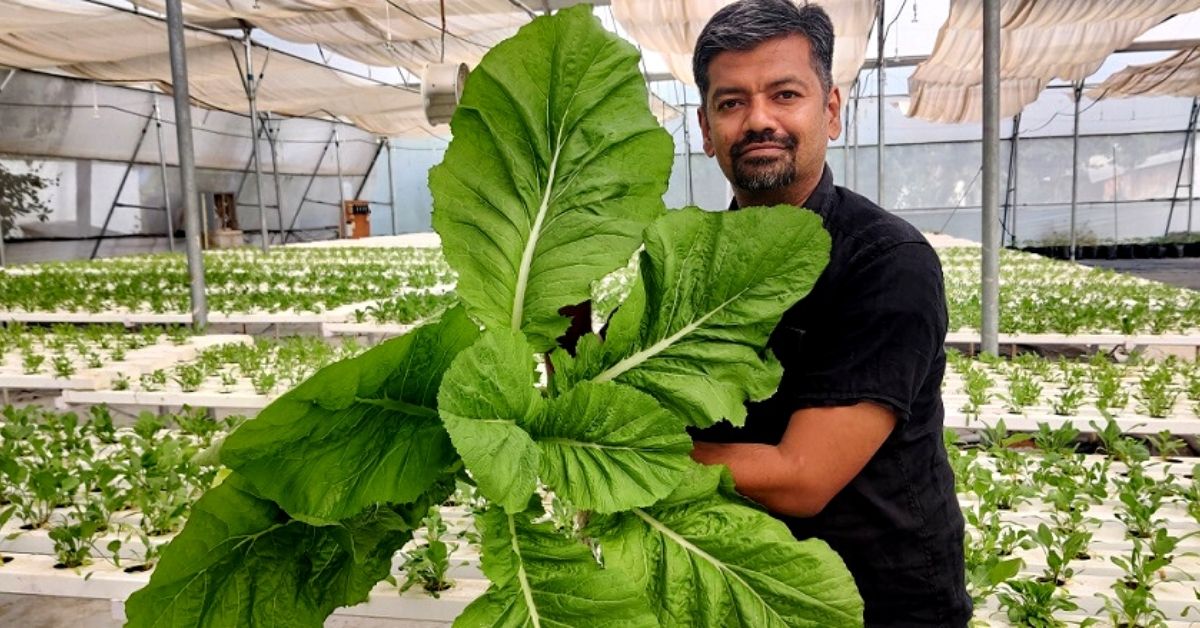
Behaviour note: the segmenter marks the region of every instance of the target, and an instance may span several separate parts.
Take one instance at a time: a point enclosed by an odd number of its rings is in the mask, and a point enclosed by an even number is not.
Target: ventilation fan
[[[468,73],[467,65],[462,63],[439,63],[427,65],[422,79],[421,92],[425,114],[429,123],[433,125],[445,124],[449,122],[460,99]]]

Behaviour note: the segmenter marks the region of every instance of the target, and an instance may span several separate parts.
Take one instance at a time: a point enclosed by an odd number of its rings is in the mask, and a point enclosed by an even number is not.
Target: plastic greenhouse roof
[[[1050,80],[1057,78],[1070,81],[1081,81],[1096,70],[1111,53],[1130,44],[1139,36],[1175,14],[1184,13],[1200,8],[1199,0],[1001,0],[1001,73],[1000,116],[1010,117],[1035,100]],[[929,59],[920,64],[909,79],[910,105],[906,115],[932,121],[954,123],[980,120],[982,116],[982,28],[983,8],[981,0],[952,0],[949,16],[939,32],[937,41]]]
[[[1182,50],[1167,58],[1152,64],[1131,66],[1112,75],[1099,86],[1086,92],[1087,97],[1097,100],[1104,98],[1118,98],[1138,96],[1181,96],[1200,97],[1200,46]]]

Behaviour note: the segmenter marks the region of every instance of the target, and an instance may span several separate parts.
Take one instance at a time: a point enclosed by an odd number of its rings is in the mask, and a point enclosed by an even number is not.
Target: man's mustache
[[[789,135],[776,135],[772,133],[747,133],[745,137],[731,147],[731,155],[734,159],[740,157],[746,150],[748,146],[763,144],[771,144],[783,149],[790,150],[794,149],[797,143],[795,138]]]

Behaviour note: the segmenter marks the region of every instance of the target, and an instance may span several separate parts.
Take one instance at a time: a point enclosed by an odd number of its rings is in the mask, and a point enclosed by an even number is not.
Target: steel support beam
[[[1196,161],[1196,124],[1193,122],[1193,128],[1189,134],[1191,146],[1189,161],[1189,184],[1188,207],[1187,232],[1190,236],[1193,230],[1193,207],[1196,194],[1195,185]],[[1200,103],[1200,99],[1194,97],[1193,102],[1193,108],[1197,108]]]
[[[296,210],[288,227],[283,236],[282,242],[286,244],[288,237],[294,229],[296,222],[305,202],[307,201],[309,193],[327,153],[330,145],[334,139],[332,133],[330,139],[323,145],[322,152],[317,161],[306,185],[306,187],[297,205]]]
[[[878,67],[876,71],[877,85],[877,204],[881,207],[886,209],[885,202],[884,150],[885,142],[884,99],[886,63],[885,58],[885,23],[884,18],[885,0],[878,0],[877,11],[877,57]]]
[[[396,198],[394,182],[394,176],[392,152],[392,148],[390,138],[385,139],[387,154],[388,180],[388,192],[390,212],[391,233],[395,235],[397,231],[396,226]]]
[[[1069,232],[1069,259],[1073,261],[1076,259],[1076,235],[1078,192],[1078,180],[1079,170],[1078,165],[1080,114],[1080,102],[1083,89],[1083,80],[1075,84],[1073,91],[1074,112],[1073,121],[1072,152],[1072,166],[1071,177],[1072,181]]]
[[[694,205],[693,171],[691,161],[690,122],[688,116],[688,106],[686,102],[686,87],[683,91],[684,95],[684,102],[681,103],[682,111],[681,119],[683,123],[682,127],[685,147],[684,156],[684,166],[686,179],[685,192],[685,197],[686,205],[690,207]]]
[[[154,121],[153,115],[147,117],[146,121],[142,128],[134,149],[126,165],[125,169],[107,213],[100,232],[89,256],[89,260],[94,260],[97,254],[106,233],[115,209],[120,205],[120,200],[124,187],[135,164],[137,156],[140,152],[150,126]]]
[[[3,229],[1,224],[0,227],[0,267],[4,267],[6,264],[6,255]],[[0,93],[2,93],[16,73],[17,69],[10,69],[6,77],[0,84]]]
[[[266,112],[266,121],[262,121],[268,139],[271,158],[272,174],[275,191],[276,199],[275,207],[277,211],[277,216],[280,233],[280,237],[282,240],[283,220],[282,212],[283,202],[283,196],[278,167],[277,149],[278,131],[278,127],[272,132],[271,125],[271,112]]]
[[[346,200],[343,185],[343,174],[340,153],[340,138],[336,124],[334,122],[333,139],[335,154],[335,161],[337,176],[337,186],[339,198],[339,205],[337,209],[337,220],[335,224],[337,232],[337,239],[341,239],[346,238],[344,209]]]
[[[186,251],[190,280],[191,312],[194,329],[200,330],[207,326],[207,307],[202,253],[200,247],[200,219],[199,196],[196,181],[190,103],[181,0],[166,0],[166,9],[170,64],[171,68],[180,174],[185,219]]]
[[[1000,0],[984,0],[983,31],[983,66],[982,89],[983,102],[982,199],[981,321],[981,351],[998,355],[999,311],[999,260],[1000,238],[998,214],[999,139],[999,121]]]
[[[1195,139],[1200,111],[1200,99],[1194,96],[1184,141],[1184,146],[1177,174],[1176,183],[1172,195],[1170,207],[1164,231],[1164,237],[1169,234],[1179,190],[1182,182],[1185,165],[1190,164],[1190,169],[1188,173],[1188,198],[1187,233],[1192,233],[1192,218],[1193,198],[1195,194],[1194,180],[1195,166],[1194,156],[1195,148]],[[1191,159],[1188,158],[1189,148],[1191,152]]]
[[[265,207],[263,202],[262,173],[259,145],[258,117],[256,96],[258,87],[258,83],[253,71],[253,47],[251,39],[252,28],[245,28],[243,32],[245,71],[243,85],[248,99],[251,134],[252,157],[254,162],[257,197],[257,201],[260,217],[260,228],[261,248],[263,252],[267,252],[269,248]]]
[[[857,79],[854,84],[852,100],[853,104],[852,124],[853,136],[852,152],[853,160],[853,166],[851,170],[851,177],[850,188],[858,192],[858,184],[859,130],[858,117],[859,105],[861,94],[861,84]]]
[[[175,253],[174,232],[172,210],[170,203],[167,169],[162,127],[161,113],[157,96],[154,96],[154,114],[162,189],[164,209],[166,216],[166,223],[168,246],[170,252]]]
[[[367,170],[362,179],[357,187],[354,195],[354,199],[361,199],[363,195],[364,190],[369,178],[373,172],[384,147],[384,141],[381,137],[377,142],[377,147]]]
[[[1004,207],[1004,218],[1003,223],[1010,236],[1010,247],[1017,248],[1017,218],[1019,159],[1019,136],[1021,121],[1021,111],[1012,118],[1012,129],[1010,137],[1010,156]],[[1003,239],[1003,232],[1000,237]]]

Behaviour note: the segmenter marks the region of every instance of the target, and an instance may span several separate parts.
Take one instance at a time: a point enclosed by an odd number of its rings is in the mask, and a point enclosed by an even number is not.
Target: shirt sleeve
[[[780,389],[784,402],[794,408],[849,405],[864,401],[878,402],[896,411],[898,421],[908,421],[917,397],[936,360],[941,359],[947,326],[947,314],[940,260],[929,244],[901,243],[859,264],[851,264],[828,304],[829,309],[810,330],[795,330],[783,325],[776,329],[776,341],[784,344],[799,357],[788,367]]]

